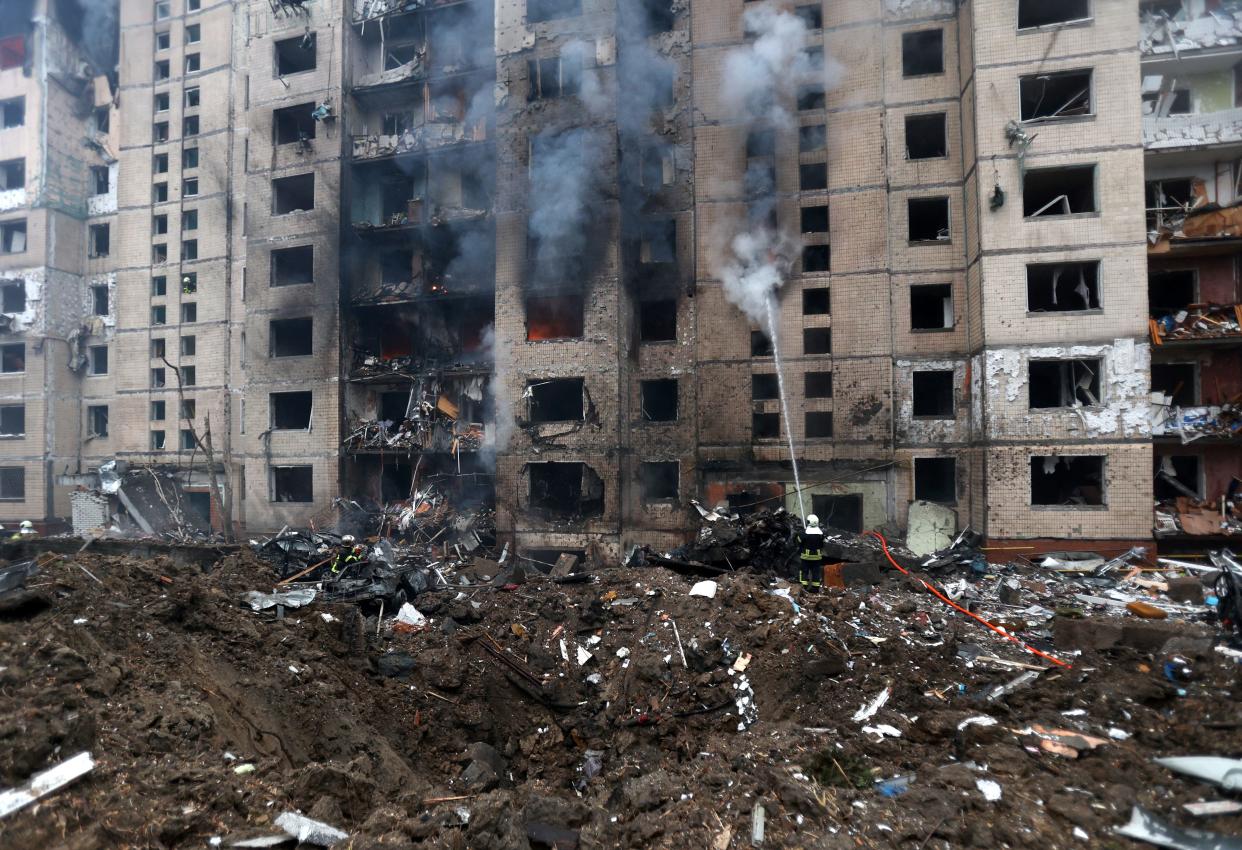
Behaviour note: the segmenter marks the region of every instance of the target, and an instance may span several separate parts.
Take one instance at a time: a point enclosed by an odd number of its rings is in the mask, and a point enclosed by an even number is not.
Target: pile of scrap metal
[[[355,421],[351,426],[352,430],[343,442],[346,452],[396,452],[411,455],[421,451],[446,452],[455,456],[462,452],[478,451],[484,440],[484,424],[461,421],[459,407],[441,393],[433,403],[424,401],[417,404],[414,415],[398,421],[388,420]]]
[[[1227,495],[1218,500],[1206,500],[1185,496],[1162,500],[1155,506],[1155,537],[1165,537],[1179,535],[1202,536],[1234,535],[1242,532],[1242,492],[1233,496]]]
[[[1195,304],[1175,313],[1148,320],[1153,345],[1161,345],[1167,342],[1184,340],[1242,336],[1242,305],[1236,304],[1213,305],[1207,304]]]
[[[1165,395],[1163,403],[1153,402],[1158,413],[1153,425],[1153,436],[1178,435],[1183,445],[1205,437],[1232,439],[1242,434],[1242,405],[1236,402],[1219,405],[1184,408],[1172,405]],[[1154,399],[1159,394],[1153,394]]]
[[[409,500],[390,502],[381,508],[380,532],[427,544],[456,546],[466,553],[472,553],[481,545],[493,545],[495,533],[495,514],[492,508],[481,505],[468,512],[460,511],[433,485],[427,485],[415,492]]]

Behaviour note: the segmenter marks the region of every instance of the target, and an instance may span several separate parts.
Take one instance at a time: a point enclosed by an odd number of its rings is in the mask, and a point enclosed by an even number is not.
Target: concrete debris
[[[293,812],[286,812],[279,816],[274,822],[277,827],[282,829],[300,843],[323,847],[330,847],[338,843],[349,839],[349,834],[327,824]]]

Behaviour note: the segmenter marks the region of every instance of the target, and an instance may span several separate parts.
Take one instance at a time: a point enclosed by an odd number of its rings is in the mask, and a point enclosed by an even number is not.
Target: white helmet
[[[342,536],[341,540],[343,544],[353,544],[355,541],[355,537],[349,534]]]
[[[809,514],[806,519],[806,524],[807,528],[819,528],[819,518],[814,514]]]
[[[20,528],[23,530],[33,530],[34,527],[32,521],[28,520],[25,520],[20,523]]]

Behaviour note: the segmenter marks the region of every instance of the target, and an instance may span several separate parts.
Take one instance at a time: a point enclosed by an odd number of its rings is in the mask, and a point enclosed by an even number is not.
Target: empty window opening
[[[675,160],[673,146],[664,144],[647,144],[640,149],[639,181],[642,186],[649,188],[671,185],[675,179]]]
[[[914,458],[914,495],[916,500],[951,504],[956,502],[956,459],[951,457],[938,457],[934,458]]]
[[[1056,168],[1032,169],[1026,171],[1023,181],[1024,215],[1029,218],[1097,212],[1095,193],[1095,165]]]
[[[1100,377],[1103,362],[1099,359],[1065,359],[1061,360],[1033,360],[1029,362],[1029,408],[1036,409],[1065,408],[1085,405],[1090,406],[1100,405]]]
[[[153,203],[162,203],[168,201],[168,187],[167,183],[157,183],[153,185]]]
[[[947,157],[946,113],[935,113],[933,114],[909,115],[905,116],[905,134],[907,159],[914,160]]]
[[[181,402],[179,418],[183,420],[192,421],[196,418],[196,399],[186,399]]]
[[[5,405],[0,407],[0,436],[11,437],[25,435],[25,405]]]
[[[648,35],[672,31],[676,14],[671,0],[642,0],[641,4],[645,13],[646,31]]]
[[[104,375],[108,374],[109,368],[109,351],[106,345],[92,346],[88,348],[88,374],[93,375]]]
[[[823,190],[827,188],[827,163],[813,163],[799,165],[799,187],[801,191],[812,191]]]
[[[778,413],[757,412],[752,414],[752,439],[756,440],[771,439],[778,439],[780,435],[780,417]]]
[[[679,494],[679,463],[675,461],[664,461],[660,462],[641,462],[640,467],[640,473],[643,501],[647,503],[675,501]]]
[[[826,146],[826,126],[822,124],[803,126],[799,128],[799,151],[804,153],[823,150]]]
[[[830,287],[825,287],[802,289],[802,311],[804,315],[829,315],[831,310]]]
[[[19,373],[25,371],[26,357],[26,350],[25,343],[11,343],[0,345],[0,372],[7,373]]]
[[[561,519],[580,519],[602,515],[604,508],[604,487],[602,481],[592,468],[582,463],[532,463],[527,466],[529,481],[529,499],[531,508],[549,517]]]
[[[1152,316],[1157,318],[1178,313],[1192,304],[1198,303],[1198,294],[1197,275],[1194,269],[1149,272],[1148,283],[1149,307]]]
[[[185,90],[184,95],[184,104],[186,108],[196,108],[200,106],[200,87],[193,87]]]
[[[642,237],[640,245],[640,262],[647,264],[657,264],[672,263],[676,261],[676,222],[673,218],[645,220],[642,225]]]
[[[641,342],[652,342],[675,341],[677,337],[677,300],[645,301],[639,304],[639,332]]]
[[[1039,27],[1085,20],[1091,17],[1089,0],[1018,0],[1018,28],[1022,29]]]
[[[165,430],[154,430],[150,432],[150,449],[154,451],[162,450],[165,448],[166,434]]]
[[[765,157],[775,156],[776,144],[775,131],[770,129],[750,130],[747,135],[746,142],[746,158]]]
[[[88,428],[89,435],[95,437],[104,437],[108,436],[108,424],[109,418],[107,405],[89,406],[87,410]]]
[[[807,273],[824,272],[830,271],[831,261],[830,245],[808,245],[803,247],[802,256],[803,271]]]
[[[911,243],[930,242],[946,242],[950,240],[949,201],[948,197],[935,197],[931,198],[908,198],[908,239]]]
[[[674,379],[643,380],[640,385],[641,393],[642,418],[646,421],[666,422],[676,420],[678,416],[678,381]]]
[[[151,281],[151,295],[157,297],[166,295],[167,287],[167,277],[162,276],[154,276]]]
[[[272,180],[273,196],[273,214],[278,215],[315,209],[315,179],[313,173],[309,173],[276,179]]]
[[[289,392],[271,393],[269,397],[271,418],[270,427],[275,430],[307,430],[311,427],[312,392],[305,391],[301,392]]]
[[[21,501],[25,499],[25,471],[23,467],[0,467],[0,500],[6,500]]]
[[[1150,231],[1175,224],[1198,202],[1193,186],[1193,178],[1169,178],[1161,180],[1149,181],[1145,183],[1145,197],[1147,229]]]
[[[831,412],[821,411],[807,411],[804,418],[805,439],[826,439],[833,437],[833,420]]]
[[[152,231],[153,235],[165,235],[168,231],[168,215],[163,214],[153,216],[152,221]]]
[[[166,355],[166,340],[162,338],[155,338],[151,340],[151,357],[154,359],[163,359]]]
[[[183,149],[182,154],[182,170],[188,170],[197,168],[199,164],[199,149],[196,147],[188,147]]]
[[[942,419],[955,419],[954,378],[954,370],[931,370],[912,372],[912,397],[913,415],[917,418]]]
[[[1100,309],[1099,278],[1099,263],[1095,261],[1084,262],[1033,264],[1027,266],[1028,311],[1033,312],[1070,312]]]
[[[166,371],[164,367],[151,368],[151,387],[156,389],[166,387]]]
[[[935,29],[902,33],[902,54],[903,76],[908,77],[941,74],[944,70],[943,43],[943,29]]]
[[[1055,73],[1024,76],[1019,79],[1021,121],[1035,121],[1088,115],[1092,114],[1092,71],[1087,69]]]
[[[774,350],[771,339],[764,332],[756,330],[752,330],[750,336],[750,351],[751,357],[768,357],[773,356]]]
[[[950,329],[954,327],[954,311],[951,284],[931,284],[911,286],[910,302],[911,306],[911,329],[916,330],[933,330]]]
[[[1153,392],[1161,393],[1170,398],[1173,405],[1180,407],[1191,407],[1199,404],[1198,376],[1198,368],[1196,363],[1152,363],[1151,368],[1151,388]]]
[[[150,410],[149,417],[151,421],[164,421],[166,416],[166,401],[152,401],[150,404]]]
[[[183,386],[195,386],[197,382],[196,379],[196,367],[192,366],[181,366],[180,371]]]
[[[94,195],[106,195],[110,190],[110,169],[106,166],[91,166],[91,175],[92,189]]]
[[[560,18],[576,16],[581,14],[581,0],[527,0],[527,22],[540,22]]]
[[[309,141],[316,137],[316,122],[311,115],[315,107],[315,103],[304,103],[299,105],[273,110],[273,122],[274,140],[277,145]]]
[[[180,429],[180,443],[179,448],[184,451],[190,451],[194,450],[198,447],[196,438],[192,429]]]
[[[154,95],[154,112],[168,111],[170,102],[170,96],[168,92],[162,92]]]
[[[808,111],[824,109],[826,104],[825,88],[823,84],[811,84],[798,87],[796,97],[796,103],[798,111]]]
[[[564,378],[528,382],[526,393],[529,400],[530,421],[536,423],[580,421],[585,418],[585,399],[584,378]]]
[[[303,466],[277,466],[272,468],[271,479],[271,500],[277,502],[306,503],[313,501],[313,467],[309,465]]]
[[[313,70],[316,66],[316,33],[307,33],[301,36],[276,41],[274,45],[275,69],[276,76],[284,76]]]
[[[1159,500],[1169,500],[1181,497],[1187,497],[1195,500],[1202,498],[1202,462],[1200,457],[1193,455],[1165,455],[1154,457],[1154,499]]]
[[[201,63],[200,54],[195,53],[185,55],[184,69],[186,74],[196,73],[201,70]]]
[[[195,209],[183,211],[181,224],[182,230],[196,230],[198,227],[198,211]]]
[[[274,250],[271,254],[271,286],[277,287],[293,285],[308,284],[313,282],[314,249],[312,245],[307,245]]]
[[[402,391],[382,392],[379,398],[379,417],[380,421],[400,422],[407,418],[411,397],[410,393]]]
[[[152,325],[163,325],[167,323],[167,309],[165,305],[152,305],[151,320]]]
[[[24,96],[0,101],[0,129],[8,129],[23,126],[25,117],[25,105]]]
[[[584,332],[584,304],[582,296],[578,294],[528,297],[526,303],[527,340],[577,339],[582,337]]]
[[[863,496],[856,494],[833,495],[823,494],[813,494],[811,498],[812,510],[820,520],[821,526],[857,533],[863,531]]]
[[[109,287],[105,284],[91,285],[92,313],[96,316],[106,316],[110,314],[109,303]]]
[[[13,283],[6,283],[0,286],[0,312],[7,313],[18,313],[26,311],[26,287],[24,281]]]
[[[180,352],[182,356],[190,357],[196,355],[196,336],[192,335],[180,337]]]
[[[804,328],[803,333],[803,353],[807,355],[827,354],[831,353],[831,328]]]
[[[1098,506],[1105,505],[1104,456],[1032,456],[1030,460],[1031,480],[1031,504],[1037,506],[1076,506],[1081,505]]]
[[[403,287],[419,276],[415,271],[415,253],[409,249],[384,250],[379,256],[381,285]],[[421,254],[419,260],[419,273],[421,273]]]
[[[833,393],[832,386],[832,373],[825,371],[814,371],[804,373],[804,394],[806,398],[831,398]]]
[[[195,323],[197,320],[197,305],[193,302],[181,304],[181,322],[186,323]]]
[[[169,79],[171,75],[171,66],[169,60],[161,60],[154,63],[153,75],[156,82],[164,81]]]
[[[756,400],[775,400],[780,397],[778,376],[774,373],[764,373],[762,374],[752,374],[752,386],[751,399]]]
[[[582,72],[582,63],[580,55],[563,55],[528,60],[528,100],[555,98],[577,94],[581,88]]]
[[[26,249],[26,224],[25,220],[0,223],[0,253],[23,253]]]
[[[14,159],[0,162],[0,190],[10,190],[23,188],[25,184],[25,159]]]
[[[813,30],[822,29],[822,8],[821,4],[817,3],[812,5],[803,5],[795,7],[794,12],[797,17],[802,20],[808,30]]]
[[[183,186],[182,193],[183,197],[190,197],[198,195],[198,178],[188,178],[183,181]]]
[[[303,356],[313,354],[313,318],[307,318],[274,320],[270,321],[270,348],[269,353],[271,357]]]
[[[99,258],[108,256],[110,249],[110,226],[106,224],[90,225],[88,250],[89,256],[93,258]]]
[[[165,121],[153,124],[153,141],[161,143],[169,141],[169,123]]]
[[[829,228],[829,212],[827,204],[817,206],[807,206],[801,207],[801,229],[803,233],[827,233]]]

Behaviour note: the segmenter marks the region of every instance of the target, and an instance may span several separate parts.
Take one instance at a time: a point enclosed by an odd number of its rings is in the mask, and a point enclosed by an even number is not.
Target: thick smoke
[[[559,132],[544,130],[534,138],[531,147],[528,237],[533,240],[533,281],[536,286],[559,282],[564,279],[568,262],[580,262],[591,249],[590,205],[599,195],[600,139],[584,128],[573,128]]]
[[[517,426],[512,404],[509,398],[507,381],[511,378],[511,359],[505,346],[497,340],[494,325],[484,329],[482,347],[485,356],[490,357],[494,365],[487,387],[486,397],[491,405],[492,433],[491,444],[484,447],[481,458],[486,467],[494,468],[496,454],[504,452]]]
[[[95,74],[109,74],[115,70],[118,59],[119,37],[119,13],[118,0],[56,0],[57,19],[70,38],[78,44]],[[6,3],[0,0],[0,16]]]

